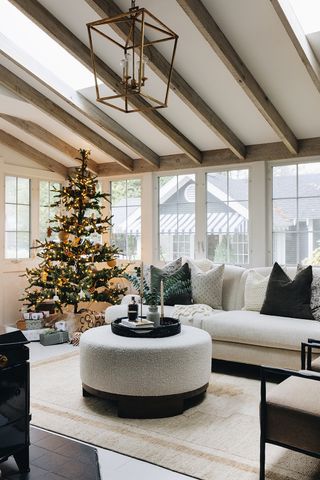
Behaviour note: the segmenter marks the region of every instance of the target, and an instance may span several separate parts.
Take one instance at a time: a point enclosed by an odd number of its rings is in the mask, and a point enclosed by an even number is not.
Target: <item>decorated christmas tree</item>
[[[103,202],[109,201],[109,195],[99,191],[97,177],[90,172],[87,167],[90,152],[80,148],[81,167],[75,169],[75,173],[67,179],[67,185],[60,188],[54,188],[54,194],[55,202],[50,206],[58,212],[50,222],[45,241],[36,241],[37,256],[42,259],[37,267],[27,270],[25,274],[29,283],[22,300],[28,308],[36,308],[40,304],[49,300],[53,300],[57,309],[62,312],[64,307],[72,305],[74,313],[78,312],[80,302],[107,302],[113,304],[118,303],[125,291],[116,280],[122,277],[125,269],[117,266],[116,258],[120,252],[117,247],[96,240],[111,229],[111,216],[103,216]],[[53,232],[57,232],[59,241],[54,241]]]

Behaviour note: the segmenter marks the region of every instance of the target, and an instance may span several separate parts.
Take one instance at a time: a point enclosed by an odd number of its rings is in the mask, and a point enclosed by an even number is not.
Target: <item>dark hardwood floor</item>
[[[37,428],[31,427],[30,466],[30,472],[27,474],[20,474],[13,457],[0,465],[0,469],[2,473],[1,480],[100,480],[99,466],[97,452],[95,448],[77,442]]]

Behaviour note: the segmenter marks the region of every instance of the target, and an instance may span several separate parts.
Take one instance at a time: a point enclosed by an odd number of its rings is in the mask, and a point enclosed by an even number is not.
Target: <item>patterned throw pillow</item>
[[[225,264],[211,268],[208,272],[204,272],[189,260],[189,265],[191,269],[191,281],[193,302],[196,304],[204,304],[208,305],[214,309],[222,309],[222,288]]]
[[[262,306],[265,299],[267,287],[269,281],[270,275],[264,276],[254,270],[249,270],[246,281],[245,285],[244,296],[244,305],[243,310],[257,311],[260,312]]]
[[[312,267],[313,278],[311,286],[311,298],[310,305],[313,316],[315,320],[320,321],[320,268],[314,267]],[[306,265],[304,265],[298,264],[297,269],[298,272],[306,268]]]
[[[182,259],[181,257],[179,258],[166,264],[161,270],[165,273],[171,274],[175,272],[181,268],[182,264]],[[144,279],[149,287],[151,284],[151,265],[149,264],[145,264],[143,270],[144,275]]]
[[[163,270],[152,265],[151,266],[151,285],[153,289],[160,291],[161,280],[163,280],[164,286],[164,304],[173,306],[177,304],[188,305],[192,303],[190,275],[190,270],[188,265],[186,262],[180,269],[170,274]]]

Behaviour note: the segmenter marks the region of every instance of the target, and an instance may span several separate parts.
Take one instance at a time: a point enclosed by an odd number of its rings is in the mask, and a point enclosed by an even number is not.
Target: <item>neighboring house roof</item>
[[[300,221],[320,220],[320,174],[304,174],[299,176],[299,182],[297,186],[296,176],[292,175],[273,177],[274,206],[273,213],[274,227],[284,229],[296,224],[297,216]],[[298,188],[299,201],[296,200],[297,188]]]
[[[192,201],[190,201],[194,196],[188,187],[195,186],[194,175],[185,175],[179,179],[179,211],[178,216],[176,211],[177,177],[173,177],[165,184],[160,189],[160,196],[161,200],[160,211],[160,234],[173,234],[178,230],[183,233],[191,233],[195,232],[195,214]],[[210,205],[208,212],[207,232],[245,231],[248,218],[248,208],[246,204],[236,200],[229,196],[229,206],[225,203],[228,199],[226,193],[216,185],[216,179],[214,185],[211,177],[208,177],[208,199]],[[133,234],[139,234],[141,231],[141,220],[140,207],[132,207],[132,213],[127,216],[126,208],[116,208],[126,206],[126,201],[121,199],[113,209],[113,216],[114,232],[121,233],[129,232]],[[240,180],[233,180],[232,188],[229,183],[230,190],[235,191],[239,187],[236,197],[246,199],[247,181],[239,179]],[[130,198],[127,202],[127,208],[131,205],[137,205],[138,199]]]

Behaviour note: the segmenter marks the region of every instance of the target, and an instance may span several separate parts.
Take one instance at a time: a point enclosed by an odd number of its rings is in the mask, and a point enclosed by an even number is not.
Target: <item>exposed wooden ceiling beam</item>
[[[296,17],[291,5],[289,4],[288,0],[270,0],[279,18],[292,42],[299,56],[306,68],[316,88],[320,93],[320,65],[297,18]]]
[[[298,141],[299,153],[297,154],[290,153],[282,142],[276,142],[264,144],[250,145],[246,147],[247,151],[247,157],[243,162],[227,149],[212,150],[203,152],[203,161],[201,165],[195,166],[193,162],[184,154],[161,156],[160,171],[172,171],[186,169],[191,169],[205,167],[214,167],[228,165],[232,165],[262,161],[273,161],[291,159],[295,160],[301,158],[316,157],[320,156],[320,137],[305,139]],[[113,162],[99,165],[99,176],[127,175],[127,172],[120,166]],[[142,160],[134,160],[134,169],[130,174],[135,174],[156,171]]]
[[[243,159],[245,155],[245,147],[240,140],[223,121],[207,104],[200,96],[184,79],[175,69],[172,70],[171,83],[170,87],[181,100],[215,133],[231,150],[238,157]],[[149,59],[148,65],[162,80],[167,81],[170,64],[160,52],[153,46],[145,47],[145,51]],[[111,0],[86,0],[90,7],[102,18],[106,17],[109,18],[121,14],[122,10]],[[125,22],[110,25],[122,39],[127,39],[129,32],[129,27]],[[145,37],[145,44],[150,41]]]
[[[189,17],[212,48],[219,58],[224,64],[258,109],[265,119],[270,125],[290,152],[297,153],[298,144],[295,136],[287,124],[274,106],[268,98],[256,80],[214,20],[206,8],[200,0],[177,0],[178,3]]]
[[[19,96],[55,119],[74,132],[94,145],[109,156],[111,156],[118,163],[122,165],[129,171],[132,169],[133,163],[132,159],[127,155],[104,138],[99,135],[77,119],[25,82],[0,64],[0,83]]]
[[[0,143],[8,146],[17,152],[29,158],[37,163],[43,167],[59,174],[63,176],[64,178],[67,177],[68,171],[67,167],[58,162],[50,157],[40,152],[29,145],[25,143],[13,136],[9,134],[3,130],[0,130]]]
[[[10,2],[18,8],[34,22],[74,56],[84,65],[92,71],[92,67],[90,49],[83,43],[55,17],[36,0],[10,0]],[[202,158],[200,150],[185,136],[156,110],[146,110],[141,112],[142,115],[168,138],[174,143],[196,163],[201,163]],[[120,91],[121,79],[111,68],[96,56],[96,68],[99,78],[106,84],[116,92]],[[137,109],[142,109],[149,105],[141,96],[132,96],[132,103]]]
[[[26,120],[13,116],[5,114],[0,114],[0,118],[1,118],[18,128],[24,132],[40,140],[53,147],[74,160],[75,162],[79,155],[79,151],[75,148],[42,127],[33,122]],[[99,168],[96,162],[92,160],[88,160],[88,167],[93,173],[98,174],[98,170]]]
[[[31,76],[64,101],[77,110],[84,116],[101,128],[107,133],[118,139],[122,143],[135,152],[142,158],[153,165],[159,166],[159,156],[146,145],[90,101],[83,95],[63,83],[57,82],[53,85],[47,77],[52,74],[46,71],[39,63],[18,48],[9,40],[0,34],[0,54]],[[22,56],[27,57],[28,68],[17,59]]]

